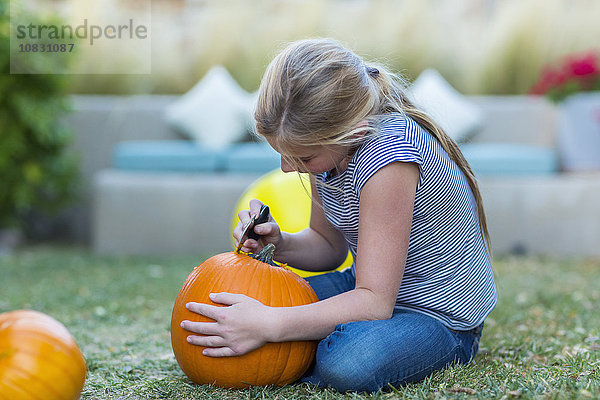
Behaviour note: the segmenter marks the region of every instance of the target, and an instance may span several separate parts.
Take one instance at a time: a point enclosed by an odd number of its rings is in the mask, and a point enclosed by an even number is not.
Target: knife
[[[261,236],[254,232],[254,226],[264,223],[268,221],[269,213],[269,208],[267,205],[263,205],[258,215],[254,215],[246,225],[244,226],[240,240],[236,248],[236,253],[239,253],[242,246],[246,238],[254,239],[255,240],[259,240],[260,237]]]

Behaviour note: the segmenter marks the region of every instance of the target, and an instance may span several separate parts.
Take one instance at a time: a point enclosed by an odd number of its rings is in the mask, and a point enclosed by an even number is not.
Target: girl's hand
[[[248,239],[247,237],[240,250],[247,253],[255,253],[259,251],[268,244],[271,243],[278,247],[278,245],[281,241],[281,232],[279,227],[272,217],[273,216],[269,215],[268,222],[255,226],[254,231],[260,236],[260,240]],[[263,203],[258,200],[254,199],[250,201],[250,209],[240,211],[238,215],[240,220],[233,232],[233,235],[235,239],[235,245],[237,246],[241,238],[243,229],[253,216],[259,214]]]
[[[186,304],[186,309],[212,319],[216,322],[194,322],[185,320],[180,323],[182,328],[201,335],[191,335],[187,337],[187,341],[192,344],[207,347],[202,353],[207,356],[215,357],[240,356],[260,347],[269,341],[268,332],[272,332],[274,319],[270,307],[266,306],[254,299],[242,294],[220,293],[211,293],[210,298],[213,302],[229,306],[223,307],[202,303],[191,302]]]

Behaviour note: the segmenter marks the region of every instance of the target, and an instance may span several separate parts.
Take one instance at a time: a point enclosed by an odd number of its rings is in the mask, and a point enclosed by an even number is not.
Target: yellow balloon
[[[248,209],[250,200],[257,199],[269,206],[270,212],[282,231],[294,233],[309,227],[311,204],[311,189],[308,174],[285,173],[278,169],[264,175],[248,186],[248,187],[239,199],[233,214],[231,225],[233,230],[239,222],[238,214],[241,210]],[[298,275],[305,277],[318,274],[323,272],[309,272],[290,267]],[[352,258],[350,251],[345,261],[337,270],[344,269],[352,264]]]

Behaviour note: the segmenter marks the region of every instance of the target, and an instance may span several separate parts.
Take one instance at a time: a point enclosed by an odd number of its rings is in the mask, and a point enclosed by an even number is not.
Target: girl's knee
[[[319,385],[323,387],[329,387],[337,390],[341,392],[347,391],[364,392],[374,392],[380,388],[373,382],[371,371],[366,370],[355,363],[356,360],[346,359],[340,362],[335,362],[333,358],[317,361],[316,367],[319,380]]]
[[[374,364],[375,359],[369,349],[357,343],[353,336],[346,333],[346,325],[340,325],[330,336],[321,341],[317,350],[315,370],[320,386],[333,388],[340,391],[376,392],[379,388],[375,381]]]

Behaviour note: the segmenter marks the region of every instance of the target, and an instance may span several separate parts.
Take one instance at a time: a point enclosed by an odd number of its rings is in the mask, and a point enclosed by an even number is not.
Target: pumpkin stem
[[[264,247],[258,253],[250,254],[248,255],[252,258],[272,266],[278,266],[273,260],[274,250],[275,252],[275,247],[271,242]]]

